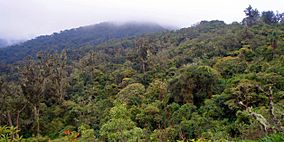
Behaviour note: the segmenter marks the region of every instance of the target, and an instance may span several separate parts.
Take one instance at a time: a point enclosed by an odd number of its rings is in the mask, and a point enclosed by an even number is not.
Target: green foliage
[[[81,135],[79,139],[80,142],[95,141],[95,137],[94,134],[95,134],[93,129],[92,129],[87,125],[81,125],[78,129],[79,134]]]
[[[227,78],[232,77],[232,75],[237,74],[244,73],[247,67],[247,63],[238,57],[234,57],[228,56],[229,57],[225,57],[220,59],[216,62],[215,66],[221,74],[223,76]]]
[[[50,139],[48,137],[38,136],[37,137],[27,138],[28,139],[23,139],[23,142],[48,142]]]
[[[19,134],[20,130],[19,130],[15,127],[11,126],[9,127],[5,126],[1,126],[0,129],[0,141],[3,142],[20,142],[22,139],[23,138],[19,136]]]
[[[235,84],[232,88],[228,90],[228,94],[229,94],[231,99],[226,102],[226,104],[233,109],[233,108],[237,108],[241,107],[237,104],[240,102],[247,106],[257,105],[265,100],[267,98],[262,94],[258,94],[257,88],[258,84],[257,82],[249,80],[243,79],[241,80],[239,80],[237,84]]]
[[[227,141],[283,141],[284,111],[284,67],[283,15],[279,13],[273,15],[271,11],[260,13],[250,6],[245,10],[246,16],[242,24],[235,22],[230,25],[218,20],[210,21],[203,21],[191,27],[178,30],[133,37],[127,37],[146,30],[132,31],[138,27],[122,29],[109,29],[102,24],[100,28],[93,31],[92,27],[66,31],[51,36],[41,37],[10,48],[11,52],[1,49],[0,62],[15,62],[28,54],[32,57],[17,64],[0,64],[0,123],[1,141],[27,141],[43,142],[52,141],[56,142],[95,141]],[[34,58],[39,49],[47,50],[51,48],[50,53],[39,52],[37,58]],[[70,48],[58,54],[65,46]],[[15,50],[22,46],[22,53]],[[116,31],[109,36],[106,32]],[[273,21],[276,16],[277,22]]]
[[[166,83],[159,80],[154,80],[148,87],[145,94],[146,99],[150,101],[158,100],[162,101],[166,97],[168,89],[167,91],[167,89],[168,87]]]
[[[110,111],[110,119],[104,124],[102,126],[100,133],[102,137],[103,138],[108,141],[140,141],[143,137],[143,130],[140,128],[135,126],[135,123],[130,119],[130,115],[125,105],[117,103]]]
[[[201,66],[189,65],[181,69],[181,75],[176,78],[170,82],[170,88],[172,95],[171,97],[175,99],[174,100],[178,102],[189,103],[193,103],[198,106],[202,104],[204,99],[209,98],[211,98],[213,94],[217,91],[217,89],[219,86],[219,73],[214,69],[208,66]]]
[[[135,84],[131,84],[122,89],[117,95],[117,100],[125,103],[129,105],[136,105],[140,104],[142,99],[144,99],[144,95],[145,89],[144,85],[139,83],[133,83]]]
[[[284,141],[284,134],[282,133],[283,134],[279,133],[281,134],[273,134],[265,137],[259,140],[259,142],[279,142]]]
[[[177,131],[176,130],[176,129],[169,127],[168,128],[162,129],[158,129],[154,130],[150,137],[150,140],[153,141],[174,141],[176,137],[176,135],[178,135]]]

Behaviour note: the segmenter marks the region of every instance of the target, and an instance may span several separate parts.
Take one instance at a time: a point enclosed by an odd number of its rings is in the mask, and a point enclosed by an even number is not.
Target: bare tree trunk
[[[249,107],[245,105],[241,102],[241,101],[237,103],[242,106],[246,109],[246,110],[255,120],[259,122],[259,123],[265,132],[267,133],[268,129],[272,128],[271,127],[267,120],[260,114],[256,113],[252,111],[252,107]]]
[[[274,123],[276,123],[276,118],[274,114],[273,99],[273,91],[271,85],[269,88],[269,92],[264,91],[264,89],[262,89],[259,85],[258,87],[260,90],[261,91],[264,93],[265,93],[269,100],[269,113],[271,116]]]
[[[271,86],[269,89],[269,97],[268,95],[269,101],[269,112],[272,117],[272,118],[275,124],[276,121],[276,118],[274,114],[273,99],[273,92]]]
[[[143,71],[143,78],[145,84],[146,81],[146,64],[144,60],[143,61],[142,69]]]
[[[40,129],[39,116],[39,110],[35,105],[34,108],[34,113],[37,127],[36,128],[36,134],[38,137],[40,133]]]
[[[249,106],[248,111],[253,118],[258,121],[261,126],[262,126],[263,130],[267,133],[269,131],[267,130],[271,128],[271,127],[267,120],[260,114],[253,112],[252,113],[252,108],[250,107]]]
[[[17,129],[20,129],[19,118],[20,120],[20,113],[25,109],[26,105],[26,103],[22,108],[22,109],[17,112],[16,125]]]
[[[16,126],[18,130],[19,128],[19,124],[20,112],[17,113],[16,122]]]
[[[12,126],[13,126],[13,124],[11,114],[10,112],[7,113],[9,125]]]
[[[8,121],[10,126],[12,127],[13,125],[12,117],[10,112],[8,112],[7,116],[8,114]],[[15,134],[13,134],[12,136],[13,140],[15,138]]]

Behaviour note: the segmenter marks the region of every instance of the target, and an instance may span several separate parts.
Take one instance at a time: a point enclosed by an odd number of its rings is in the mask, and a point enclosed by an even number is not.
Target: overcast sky
[[[50,34],[62,30],[87,25],[93,24],[105,21],[117,21],[121,22],[130,21],[147,21],[179,27],[188,27],[202,20],[214,20],[216,19],[225,21],[226,23],[230,23],[236,21],[240,22],[244,16],[243,10],[250,4],[259,11],[270,10],[284,12],[284,0],[0,0],[0,37],[12,39],[28,39],[39,35]]]

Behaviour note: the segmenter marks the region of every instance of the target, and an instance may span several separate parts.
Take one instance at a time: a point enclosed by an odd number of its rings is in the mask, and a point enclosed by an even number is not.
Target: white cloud
[[[244,17],[243,10],[250,4],[260,10],[276,10],[283,12],[284,1],[276,0],[195,0],[0,0],[0,35],[4,36],[7,38],[28,38],[43,34],[49,34],[53,32],[85,25],[93,24],[104,21],[150,21],[162,24],[167,24],[182,27],[187,27],[202,20],[212,20],[216,19],[223,20],[228,23],[235,21],[240,21]]]

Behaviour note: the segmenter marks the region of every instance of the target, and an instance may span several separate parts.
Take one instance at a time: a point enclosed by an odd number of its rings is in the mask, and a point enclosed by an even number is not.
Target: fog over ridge
[[[29,39],[37,36],[50,34],[64,30],[82,26],[95,24],[107,21],[114,21],[117,23],[124,23],[129,21],[148,22],[156,23],[163,26],[180,27],[178,28],[188,27],[202,20],[222,20],[228,23],[235,21],[240,22],[245,15],[241,12],[250,4],[261,11],[266,10],[277,10],[280,12],[284,12],[283,5],[284,5],[284,1],[274,0],[265,1],[263,0],[247,0],[245,1],[225,0],[172,0],[93,0],[21,0],[0,0],[0,17],[1,21],[0,30],[0,38],[11,39],[9,40]]]

